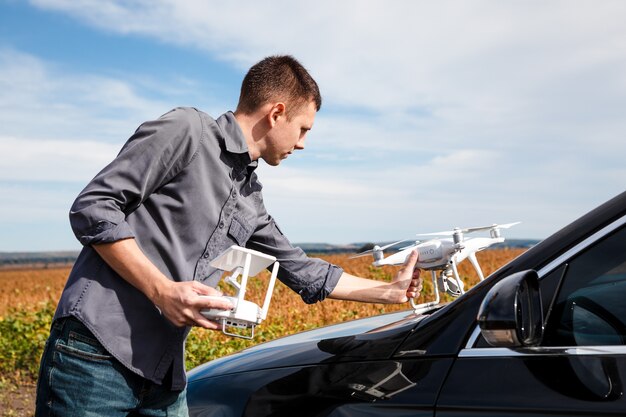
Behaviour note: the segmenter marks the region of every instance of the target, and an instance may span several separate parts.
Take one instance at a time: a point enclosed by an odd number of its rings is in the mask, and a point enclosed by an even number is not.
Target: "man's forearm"
[[[167,287],[173,283],[145,256],[134,239],[125,239],[110,243],[93,245],[93,247],[108,265],[124,279],[143,293],[153,302],[156,303],[158,298],[162,295]]]
[[[125,280],[142,292],[159,308],[162,314],[176,326],[199,326],[209,329],[218,329],[218,324],[207,319],[199,312],[203,309],[215,308],[229,311],[232,307],[230,302],[219,297],[200,297],[204,295],[220,296],[220,292],[197,281],[175,282],[166,277],[145,255],[141,250],[134,239],[125,239],[110,243],[93,245],[94,248],[107,264]]]
[[[375,303],[400,303],[406,301],[406,287],[401,287],[396,283],[384,282],[357,277],[344,272],[341,276],[336,286],[330,294],[328,298],[336,299]]]
[[[357,277],[344,272],[341,276],[337,284],[329,296],[329,298],[356,301],[378,303],[402,303],[417,296],[421,290],[421,281],[419,269],[414,269],[418,259],[417,251],[413,251],[391,282],[384,282]]]

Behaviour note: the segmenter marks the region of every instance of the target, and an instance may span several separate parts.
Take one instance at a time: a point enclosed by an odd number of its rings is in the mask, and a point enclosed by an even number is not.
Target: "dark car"
[[[575,416],[626,415],[623,379],[626,375],[626,194],[622,193],[530,249],[453,302],[420,314],[409,311],[377,316],[302,333],[253,347],[237,354],[207,363],[189,372],[188,399],[191,416],[491,416]]]

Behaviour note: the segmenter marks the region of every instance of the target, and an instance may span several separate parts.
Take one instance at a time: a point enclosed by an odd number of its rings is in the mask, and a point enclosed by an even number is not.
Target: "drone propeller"
[[[377,245],[375,245],[373,249],[367,250],[359,253],[350,257],[350,259],[356,258],[368,255],[378,251],[382,251],[386,249],[394,246],[400,243],[408,241],[414,239],[403,239],[383,246],[381,247]]]
[[[456,232],[454,231],[440,231],[442,232],[424,233],[416,234],[416,236],[451,236]]]
[[[464,233],[468,233],[476,231],[496,229],[507,229],[511,227],[520,223],[522,222],[515,222],[513,223],[503,224],[501,225],[495,224],[488,226],[476,227],[464,229],[463,230]]]
[[[511,227],[521,223],[522,222],[512,222],[514,223],[510,223],[496,226],[499,228],[502,228],[507,229]]]
[[[455,230],[438,232],[422,234],[417,234],[417,236],[451,236],[458,232],[465,233],[469,233],[479,231],[497,229],[507,229],[511,227],[520,223],[521,222],[513,222],[515,223],[501,224],[503,225],[493,224],[488,226],[474,227],[461,229],[457,227]]]
[[[407,246],[405,246],[399,249],[399,251],[402,251],[407,249],[412,248],[418,245],[421,242],[418,240],[417,239],[414,243]]]

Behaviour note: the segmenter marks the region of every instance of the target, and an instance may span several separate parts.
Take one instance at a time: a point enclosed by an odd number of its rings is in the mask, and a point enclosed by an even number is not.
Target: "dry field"
[[[254,342],[233,345],[233,340],[217,332],[210,332],[194,329],[187,346],[188,366],[190,367],[216,356],[215,352],[207,351],[207,347],[229,345],[231,350],[222,350],[217,355],[226,354],[256,343],[298,331],[386,312],[407,309],[408,304],[396,305],[368,304],[330,300],[312,305],[305,305],[298,296],[282,284],[278,284],[275,289],[268,320],[262,324]],[[19,311],[39,311],[45,303],[57,303],[69,272],[69,267],[60,268],[4,270],[0,270],[0,320],[13,315]],[[34,381],[27,379],[16,382],[3,382],[4,378],[0,374],[0,408],[2,416],[22,417],[33,416],[35,389]],[[320,257],[344,268],[346,272],[359,276],[381,280],[390,280],[399,267],[373,268],[368,257],[350,259],[348,255],[340,255],[324,255]],[[523,249],[486,250],[477,255],[485,276],[522,253]],[[459,272],[466,283],[466,287],[475,284],[478,280],[469,262],[463,262],[459,267]],[[418,302],[428,301],[433,298],[429,272],[424,274],[424,290]],[[254,300],[254,286],[263,287],[267,276],[261,274],[257,281],[250,281],[249,292],[252,300],[260,304],[261,300]],[[450,298],[442,297],[444,301]]]
[[[71,268],[0,270],[0,317],[4,316],[12,310],[36,310],[42,302],[51,301],[55,303],[59,298],[69,272]],[[291,320],[304,320],[316,325],[321,325],[345,320],[351,318],[363,317],[381,312],[406,308],[406,305],[396,306],[371,305],[330,300],[311,306],[304,305],[298,296],[281,284],[276,286],[271,308],[271,316],[279,317],[284,326]],[[376,268],[371,266],[371,258],[365,257],[351,259],[347,254],[336,254],[334,255],[320,255],[321,258],[344,268],[346,272],[359,276],[376,279],[389,280],[399,267],[390,267]],[[523,252],[523,249],[486,250],[477,254],[481,266],[486,276]],[[478,279],[471,266],[467,261],[459,264],[459,273],[470,286],[476,283]],[[421,301],[430,299],[432,295],[429,273],[423,273],[424,283],[424,290]]]
[[[407,309],[409,304],[392,305],[376,304],[368,304],[327,299],[323,302],[312,305],[304,305],[299,297],[283,285],[278,285],[272,303],[268,325],[273,320],[279,320],[282,325],[290,325],[292,320],[296,320],[293,329],[304,320],[311,327],[316,327],[358,318],[371,316],[375,314]],[[371,258],[365,257],[350,259],[349,255],[343,254],[325,255],[320,257],[330,262],[343,267],[346,272],[358,276],[381,280],[390,280],[395,274],[399,267],[386,266],[382,268],[376,268],[371,265]],[[506,263],[524,252],[522,248],[485,251],[477,254],[483,273],[487,276]],[[466,284],[467,289],[478,282],[478,277],[469,262],[464,262],[459,265],[459,273]],[[418,302],[430,301],[434,299],[430,272],[426,271],[421,273],[424,281],[424,288]],[[442,296],[443,301],[453,299]]]
[[[60,296],[70,270],[69,266],[59,268],[0,270],[0,317],[5,316],[11,309],[28,310],[37,310],[40,303],[48,301],[57,302]]]

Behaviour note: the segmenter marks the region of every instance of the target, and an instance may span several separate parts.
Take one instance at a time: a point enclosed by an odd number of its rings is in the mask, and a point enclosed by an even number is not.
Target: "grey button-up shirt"
[[[159,384],[166,382],[174,391],[185,387],[184,342],[189,329],[174,327],[160,312],[147,297],[114,272],[90,246],[132,237],[161,272],[174,281],[196,280],[215,287],[222,273],[209,266],[210,261],[234,243],[275,256],[280,262],[279,279],[296,292],[308,303],[323,300],[334,288],[342,272],[341,268],[318,259],[308,258],[301,249],[292,246],[264,207],[260,184],[254,171],[258,163],[251,160],[244,136],[233,114],[229,112],[215,120],[194,108],[176,108],[158,119],[142,124],[124,146],[117,157],[95,177],[79,195],[71,208],[70,221],[75,234],[84,246],[69,277],[56,311],[55,319],[71,315],[83,322],[112,355],[132,371]],[[171,380],[165,377],[171,370]]]

